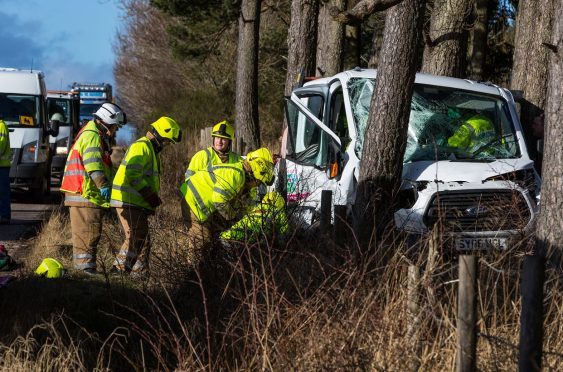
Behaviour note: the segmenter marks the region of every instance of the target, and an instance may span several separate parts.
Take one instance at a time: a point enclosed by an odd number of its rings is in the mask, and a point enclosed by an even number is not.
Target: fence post
[[[278,168],[278,173],[276,179],[276,191],[277,191],[282,195],[283,199],[287,202],[287,165],[286,160],[285,158],[281,158],[279,159]]]
[[[458,261],[459,278],[458,291],[457,325],[458,341],[456,367],[456,372],[461,372],[474,371],[476,367],[476,296],[477,274],[477,257],[474,255],[468,255],[460,254]]]
[[[532,255],[526,255],[524,258],[522,272],[521,297],[520,337],[519,354],[519,371],[538,371],[541,369],[543,330],[543,289],[545,278],[545,257],[537,252]]]
[[[347,205],[334,205],[334,237],[335,241],[338,246],[343,246],[346,241],[347,233]]]
[[[408,306],[407,311],[408,317],[407,334],[409,339],[412,356],[410,356],[409,365],[409,371],[418,371],[420,368],[420,359],[422,352],[422,345],[420,341],[420,272],[419,265],[411,264],[408,268],[408,279],[407,286]]]
[[[321,197],[321,204],[320,229],[323,234],[328,234],[331,223],[332,197],[332,190],[322,190]]]

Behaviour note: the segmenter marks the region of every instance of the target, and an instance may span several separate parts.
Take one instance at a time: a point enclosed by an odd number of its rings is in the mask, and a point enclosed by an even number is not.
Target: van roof
[[[422,73],[417,73],[415,79],[415,84],[420,84],[447,87],[476,92],[495,95],[500,95],[499,87],[488,83],[482,83],[467,79],[462,79],[443,76],[438,76]],[[345,71],[337,74],[332,77],[319,78],[311,81],[305,84],[307,86],[327,84],[334,79],[348,80],[352,78],[375,78],[377,74],[377,69],[366,69],[356,68],[356,69]]]
[[[35,95],[45,95],[46,93],[44,81],[44,76],[41,71],[21,70],[10,68],[6,68],[0,67],[0,91],[4,93],[26,94]]]

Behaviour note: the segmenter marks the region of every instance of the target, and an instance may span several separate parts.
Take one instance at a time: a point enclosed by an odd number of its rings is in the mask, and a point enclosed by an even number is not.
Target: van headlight
[[[68,153],[68,147],[69,137],[66,137],[56,141],[56,155],[67,155]]]
[[[47,149],[39,145],[37,141],[35,141],[24,145],[22,148],[21,163],[33,163],[38,162],[38,163],[47,161],[47,155],[48,157]]]

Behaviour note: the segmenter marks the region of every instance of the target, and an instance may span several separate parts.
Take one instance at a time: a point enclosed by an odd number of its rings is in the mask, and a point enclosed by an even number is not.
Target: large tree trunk
[[[260,139],[258,105],[258,60],[259,40],[260,12],[261,0],[242,0],[239,21],[239,36],[237,54],[236,100],[236,110],[235,125],[238,135],[243,138],[247,149],[257,149],[260,145]]]
[[[318,0],[292,0],[291,11],[291,20],[288,35],[288,53],[287,72],[285,88],[285,95],[290,95],[294,87],[300,79],[306,76],[314,76],[317,27]]]
[[[422,71],[429,74],[440,75],[455,77],[465,77],[466,71],[467,40],[468,32],[468,28],[467,21],[471,11],[471,4],[469,0],[435,0],[431,18],[429,34],[427,35],[426,46],[424,53]]]
[[[372,43],[368,63],[368,68],[378,68],[380,54],[383,42],[385,23],[385,19],[386,13],[382,12],[375,15],[375,21],[372,39]]]
[[[471,31],[470,45],[469,60],[469,77],[474,80],[479,81],[483,81],[483,70],[486,52],[487,50],[487,35],[488,13],[488,5],[487,7],[488,0],[475,0],[474,7],[475,18],[472,30]]]
[[[549,58],[549,74],[545,112],[546,129],[542,187],[541,209],[536,234],[535,254],[526,256],[524,260],[524,271],[522,287],[522,303],[519,370],[524,371],[541,370],[543,329],[543,287],[544,281],[545,257],[552,257],[551,260],[560,270],[562,253],[561,242],[563,238],[563,198],[563,160],[563,127],[561,123],[563,117],[563,1],[558,1],[557,8],[554,19],[552,38],[548,43],[551,50]],[[524,283],[524,278],[531,280]]]
[[[400,184],[412,95],[416,69],[416,48],[422,25],[422,17],[425,0],[405,0],[388,11],[385,28],[385,33],[377,79],[373,94],[363,148],[362,161],[356,201],[356,211],[355,230],[363,249],[368,249],[376,236],[375,233],[385,228],[392,218],[394,195]]]
[[[316,59],[316,76],[332,76],[342,70],[342,57],[344,41],[344,25],[333,19],[330,13],[333,8],[343,10],[346,5],[346,0],[321,0],[318,19],[318,37]]]
[[[346,25],[344,31],[345,36],[344,43],[344,51],[343,65],[345,70],[353,69],[360,66],[361,48],[361,22],[354,22]],[[358,0],[348,0],[348,7],[350,10],[353,9],[358,2]]]
[[[523,100],[521,110],[521,118],[528,147],[532,157],[537,160],[537,153],[532,128],[533,119],[544,111],[546,96],[548,51],[542,46],[542,42],[548,42],[550,37],[553,11],[553,0],[521,0],[519,4],[516,26],[515,45],[512,74],[511,89],[523,91]]]

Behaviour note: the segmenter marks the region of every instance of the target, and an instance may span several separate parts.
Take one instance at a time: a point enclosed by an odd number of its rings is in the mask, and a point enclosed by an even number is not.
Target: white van
[[[0,118],[9,126],[10,136],[10,143],[12,150],[13,158],[10,170],[10,180],[12,188],[27,188],[32,197],[39,200],[49,195],[50,185],[51,155],[49,145],[49,136],[51,131],[48,125],[46,105],[46,91],[43,72],[37,71],[27,71],[8,68],[0,68]]]
[[[459,250],[491,247],[507,248],[507,238],[531,227],[538,211],[539,178],[528,155],[512,95],[509,91],[493,85],[460,79],[417,74],[412,101],[400,196],[401,208],[393,213],[397,229],[414,234],[423,234],[431,231],[436,223],[440,222]],[[321,190],[332,190],[334,204],[352,206],[355,201],[363,148],[363,142],[377,71],[357,68],[331,77],[314,80],[294,90],[286,102],[286,115],[288,126],[283,138],[282,155],[285,159],[286,171],[281,170],[280,178],[287,188],[288,205],[294,206],[299,223],[310,225],[319,219]],[[466,148],[454,147],[451,139],[464,121],[477,115],[488,123],[491,129],[483,143]]]

